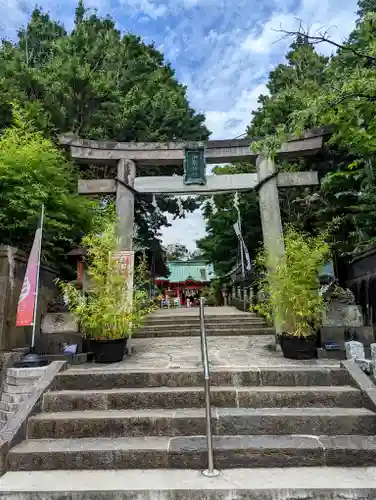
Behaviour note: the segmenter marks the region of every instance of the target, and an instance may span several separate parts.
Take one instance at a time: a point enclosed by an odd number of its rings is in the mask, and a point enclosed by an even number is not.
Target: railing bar
[[[210,385],[210,375],[208,353],[206,330],[205,326],[204,303],[205,298],[200,298],[200,319],[201,341],[201,349],[204,377],[205,403],[206,434],[207,436],[208,468],[201,473],[207,477],[214,477],[219,475],[219,471],[214,468],[214,459],[213,442],[212,429],[211,408]]]

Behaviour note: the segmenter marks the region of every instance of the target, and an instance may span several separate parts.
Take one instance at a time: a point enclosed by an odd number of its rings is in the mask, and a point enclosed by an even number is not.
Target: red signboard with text
[[[128,283],[129,278],[133,276],[134,266],[134,252],[132,251],[118,251],[115,255],[115,259],[120,262],[119,263],[121,267],[122,271],[124,271],[125,281]]]

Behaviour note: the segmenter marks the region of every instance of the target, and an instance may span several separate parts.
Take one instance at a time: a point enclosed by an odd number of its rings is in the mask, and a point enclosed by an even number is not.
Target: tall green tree
[[[49,118],[50,131],[61,132],[71,132],[84,137],[129,141],[187,139],[206,139],[209,133],[204,124],[204,115],[196,113],[189,105],[186,94],[186,88],[177,81],[170,65],[165,63],[162,54],[152,45],[145,45],[140,37],[128,33],[123,35],[117,30],[111,18],[101,18],[95,14],[87,13],[81,1],[76,10],[75,23],[71,33],[66,33],[64,28],[38,9],[34,10],[28,25],[18,33],[19,39],[15,45],[7,44],[8,51],[12,52],[13,63],[8,74],[12,84],[40,102]],[[17,81],[21,73],[26,73],[25,77]],[[4,46],[1,56],[6,57]]]
[[[364,19],[365,15],[372,12],[376,12],[376,4],[375,0],[358,0],[358,9],[357,14],[360,20]]]
[[[182,261],[187,260],[187,259],[189,255],[189,251],[186,246],[182,244],[176,243],[177,244],[173,244],[167,245],[166,249],[166,253],[167,259],[171,261],[172,260]]]
[[[317,223],[322,225],[336,217],[338,221],[334,234],[335,244],[339,253],[354,253],[374,244],[376,237],[374,222],[375,193],[374,182],[376,171],[376,128],[374,118],[376,110],[376,47],[374,41],[374,32],[376,24],[376,3],[369,1],[359,1],[359,17],[356,28],[343,44],[331,40],[324,34],[308,38],[316,42],[324,42],[334,44],[338,50],[331,60],[326,70],[326,79],[319,93],[308,95],[303,108],[297,109],[286,118],[287,131],[298,133],[311,125],[332,125],[332,134],[327,146],[332,154],[332,167],[323,180],[317,201],[318,210]]]
[[[332,224],[333,245],[339,254],[347,254],[360,251],[375,241],[375,190],[374,186],[376,133],[374,118],[376,110],[376,51],[374,41],[374,33],[376,18],[376,3],[371,0],[359,0],[359,17],[356,28],[342,44],[328,38],[326,33],[310,35],[302,30],[290,33],[294,40],[287,58],[287,64],[280,65],[270,73],[268,85],[269,95],[259,97],[260,108],[254,112],[249,129],[250,135],[267,135],[289,133],[300,134],[304,130],[316,126],[329,125],[333,128],[327,144],[320,157],[304,159],[300,164],[288,167],[319,170],[321,186],[314,194],[311,189],[305,193],[294,190],[280,194],[284,220],[298,224],[308,231],[320,230]],[[330,43],[337,48],[337,53],[329,59],[318,55],[314,48],[316,43]]]
[[[38,223],[42,202],[45,206],[45,220],[43,238],[43,258],[62,264],[66,259],[66,254],[80,238],[80,231],[89,231],[96,227],[96,217],[99,213],[96,204],[78,196],[75,192],[78,175],[77,169],[64,156],[51,140],[46,138],[18,119],[16,124],[6,129],[0,139],[0,232],[2,244],[14,245],[26,251],[30,250]]]
[[[72,133],[86,138],[128,141],[164,141],[177,139],[203,140],[208,138],[209,132],[204,123],[204,116],[190,107],[187,97],[186,88],[177,81],[173,70],[153,44],[146,45],[140,37],[129,33],[121,34],[115,27],[114,21],[110,17],[101,18],[95,13],[88,12],[81,0],[77,6],[73,30],[69,32],[39,9],[35,9],[27,26],[18,32],[18,40],[14,43],[4,41],[0,49],[0,128],[6,128],[12,121],[12,102],[16,102],[28,115],[38,129],[48,137],[54,138],[61,133]],[[166,217],[153,209],[150,198],[140,196],[136,201],[136,222],[145,245],[160,252],[160,228],[168,223]],[[182,172],[182,167],[174,166],[143,169],[142,175],[164,175]],[[168,211],[179,217],[179,210],[175,200],[171,198],[160,198],[159,204],[162,211]],[[85,168],[81,175],[101,177],[114,174],[111,169]],[[184,201],[184,209],[191,210],[197,206],[192,198]]]
[[[286,124],[286,118],[297,110],[305,109],[305,103],[308,96],[317,95],[326,80],[326,70],[328,63],[328,58],[319,55],[304,36],[297,36],[296,40],[292,43],[286,57],[287,62],[279,65],[270,72],[267,84],[268,95],[260,95],[258,100],[259,108],[252,112],[252,121],[248,128],[248,135],[252,137],[263,137],[277,132],[279,128]]]

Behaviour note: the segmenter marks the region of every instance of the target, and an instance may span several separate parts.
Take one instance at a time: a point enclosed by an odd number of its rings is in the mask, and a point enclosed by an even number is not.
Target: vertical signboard
[[[185,149],[184,162],[184,185],[192,185],[196,184],[201,185],[206,185],[206,168],[205,155],[204,148],[198,148],[196,149]]]

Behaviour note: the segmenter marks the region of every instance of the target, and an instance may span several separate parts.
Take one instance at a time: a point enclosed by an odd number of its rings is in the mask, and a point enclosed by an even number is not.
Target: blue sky
[[[330,28],[332,39],[343,40],[354,26],[356,6],[355,0],[236,0],[87,0],[85,4],[87,8],[95,8],[103,15],[110,14],[116,22],[119,29],[140,35],[148,42],[154,41],[174,68],[180,81],[187,85],[190,102],[198,110],[206,114],[208,127],[213,133],[212,138],[233,138],[243,133],[251,117],[251,111],[257,107],[257,98],[265,89],[268,73],[276,64],[283,61],[288,45],[274,30],[279,28],[292,29],[298,26],[299,20],[313,32],[321,27]],[[31,0],[0,0],[1,17],[0,22],[1,37],[14,38],[18,28],[26,23],[33,6]],[[164,231],[165,243],[180,241],[193,248],[195,240],[204,233],[202,216],[198,211]],[[38,0],[38,5],[69,27],[72,23],[76,0]],[[326,54],[330,53],[330,46],[320,46],[320,50]]]

